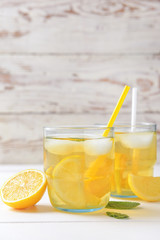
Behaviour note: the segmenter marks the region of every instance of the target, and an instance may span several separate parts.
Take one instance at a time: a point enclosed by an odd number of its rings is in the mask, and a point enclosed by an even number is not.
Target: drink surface
[[[85,137],[87,138],[67,137],[64,136],[60,137],[44,138],[44,164],[45,172],[47,177],[48,185],[48,191],[51,202],[53,206],[63,210],[76,209],[91,209],[95,210],[103,207],[108,203],[110,191],[111,183],[111,177],[113,173],[114,148],[113,139],[111,138],[97,138]]]
[[[156,132],[116,132],[115,135],[115,164],[114,177],[112,180],[112,196],[134,196],[134,194],[132,193],[128,184],[128,173],[132,173],[136,175],[147,176],[153,176],[153,168],[156,161]]]

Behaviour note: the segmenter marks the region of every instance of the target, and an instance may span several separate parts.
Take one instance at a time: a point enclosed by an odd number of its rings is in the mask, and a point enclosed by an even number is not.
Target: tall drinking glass
[[[136,197],[131,190],[128,184],[128,173],[132,173],[136,175],[147,176],[153,176],[153,168],[156,161],[157,144],[156,131],[156,125],[151,123],[140,123],[132,127],[130,124],[122,124],[114,126],[115,132],[115,157],[114,176],[112,180],[112,196],[119,197],[128,197],[133,198],[131,197]]]
[[[109,128],[108,137],[102,137],[103,133],[106,129],[105,127],[89,126],[65,127],[44,128],[44,169],[46,174],[48,185],[48,192],[51,204],[57,209],[72,212],[88,212],[98,210],[106,206],[108,202],[111,189],[111,177],[113,176],[114,156],[114,146],[113,129]]]

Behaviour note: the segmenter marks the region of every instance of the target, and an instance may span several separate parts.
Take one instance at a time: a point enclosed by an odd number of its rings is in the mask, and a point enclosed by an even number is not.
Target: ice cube
[[[130,133],[128,134],[118,134],[116,135],[116,139],[122,143],[125,147],[130,148],[146,148],[151,144],[153,137],[153,133]]]
[[[102,139],[90,140],[86,140],[84,144],[85,153],[92,156],[98,155],[102,155],[106,154],[111,150],[112,146],[112,141],[113,140],[105,138],[107,139]]]
[[[51,139],[47,139],[45,145],[45,149],[49,152],[53,154],[60,155],[67,155],[77,152],[82,152],[83,150],[83,144],[80,142],[73,141],[69,140],[65,140]]]

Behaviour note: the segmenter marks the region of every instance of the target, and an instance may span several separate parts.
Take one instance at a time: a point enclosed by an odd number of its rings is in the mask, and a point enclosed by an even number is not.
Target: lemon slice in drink
[[[91,165],[87,170],[85,173],[85,185],[87,190],[88,188],[88,192],[92,193],[94,195],[99,198],[103,197],[105,195],[110,192],[110,185],[111,179],[110,181],[112,171],[113,163],[114,162],[110,159],[108,159],[104,154],[103,156],[99,156]]]
[[[32,169],[28,169],[30,170],[25,170],[18,173],[13,176],[7,180],[4,184],[1,189],[1,197],[3,202],[9,206],[13,207],[18,209],[25,208],[32,206],[38,202],[40,200],[44,193],[46,188],[46,178],[44,173],[38,170]]]
[[[57,195],[72,208],[84,208],[85,206],[85,198],[84,183],[83,179],[84,165],[84,159],[78,155],[70,155],[72,156],[67,157],[62,160],[61,160],[59,164],[57,164],[52,173],[52,177],[53,181],[52,180],[52,185]]]
[[[128,182],[131,189],[137,196],[143,200],[148,201],[160,201],[160,177],[156,177],[140,176],[135,175],[131,174],[129,174],[128,178]]]

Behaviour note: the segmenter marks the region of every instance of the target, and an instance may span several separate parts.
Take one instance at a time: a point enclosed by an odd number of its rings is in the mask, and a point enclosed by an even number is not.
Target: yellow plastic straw
[[[124,89],[121,95],[115,108],[109,121],[107,125],[107,127],[112,127],[117,116],[119,112],[126,97],[130,88],[130,87],[126,85],[124,88]],[[109,131],[110,130],[106,129],[103,134],[103,135],[105,138],[108,134]]]

